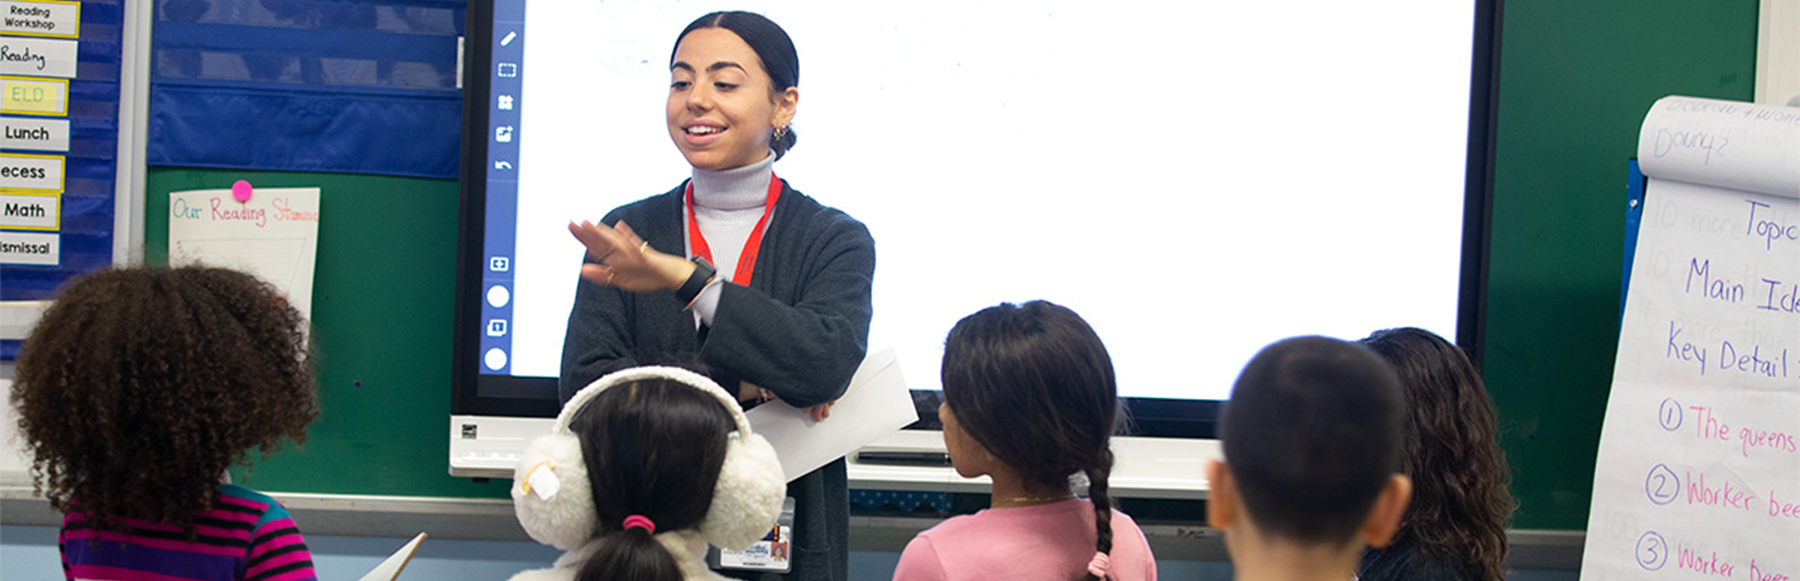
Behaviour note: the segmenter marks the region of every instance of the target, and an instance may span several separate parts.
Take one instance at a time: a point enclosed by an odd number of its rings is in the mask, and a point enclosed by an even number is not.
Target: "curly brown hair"
[[[1458,560],[1477,581],[1500,581],[1505,577],[1501,567],[1508,550],[1506,531],[1514,505],[1508,490],[1509,468],[1497,441],[1498,423],[1496,410],[1476,368],[1461,349],[1430,331],[1411,327],[1379,331],[1360,341],[1389,361],[1400,377],[1405,395],[1408,420],[1403,441],[1403,472],[1412,478],[1414,495],[1397,534],[1415,539],[1424,550],[1440,557]]]
[[[161,268],[108,269],[86,276],[65,289],[23,343],[10,400],[19,411],[19,426],[34,461],[33,484],[59,511],[83,510],[94,527],[123,531],[115,519],[125,517],[178,525],[192,537],[196,517],[217,504],[219,481],[227,468],[247,462],[250,448],[261,448],[265,458],[281,447],[284,436],[299,445],[318,410],[301,315],[273,288],[250,275],[226,269],[201,267]]]

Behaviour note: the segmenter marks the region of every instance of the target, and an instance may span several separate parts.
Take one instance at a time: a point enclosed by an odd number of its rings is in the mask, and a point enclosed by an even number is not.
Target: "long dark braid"
[[[1101,465],[1085,471],[1089,481],[1088,495],[1095,511],[1096,539],[1096,552],[1110,556],[1113,545],[1113,532],[1111,524],[1112,510],[1112,501],[1110,497],[1108,479],[1114,460],[1114,456],[1111,450],[1107,448],[1101,456]],[[1087,572],[1082,576],[1083,581],[1098,581],[1102,578],[1091,572]]]

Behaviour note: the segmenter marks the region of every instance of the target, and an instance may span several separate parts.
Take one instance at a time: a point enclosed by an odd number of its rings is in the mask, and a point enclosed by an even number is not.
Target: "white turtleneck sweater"
[[[774,159],[772,152],[761,161],[737,168],[717,171],[695,169],[692,176],[694,216],[712,254],[712,263],[717,270],[717,277],[697,297],[692,308],[698,324],[711,324],[718,307],[721,293],[720,286],[727,280],[741,285],[749,282],[732,280],[745,244],[764,212]],[[686,254],[692,257],[696,250],[689,245]],[[687,219],[684,213],[684,229]]]

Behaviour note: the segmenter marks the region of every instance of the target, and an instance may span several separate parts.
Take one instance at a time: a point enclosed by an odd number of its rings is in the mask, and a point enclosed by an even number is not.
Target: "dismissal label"
[[[21,113],[43,115],[67,115],[68,81],[59,79],[31,79],[15,77],[0,77],[0,113]]]
[[[60,194],[0,193],[0,228],[34,230],[58,230],[60,222]]]
[[[65,38],[79,38],[80,3],[73,1],[44,0],[38,1],[0,0],[0,33],[33,36]]]
[[[66,152],[70,149],[71,122],[65,118],[0,117],[0,149],[13,149],[43,151]]]
[[[40,190],[61,192],[64,188],[65,162],[64,156],[0,153],[0,190]]]
[[[60,235],[52,233],[33,233],[0,231],[0,264],[42,266],[60,266]]]
[[[72,78],[77,77],[78,41],[72,40],[12,37],[0,37],[0,75],[12,75]]]

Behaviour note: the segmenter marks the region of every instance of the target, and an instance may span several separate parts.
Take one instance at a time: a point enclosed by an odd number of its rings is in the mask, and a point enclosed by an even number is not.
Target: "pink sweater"
[[[1094,508],[1088,500],[1072,500],[1028,507],[988,509],[972,515],[954,517],[920,534],[909,543],[899,561],[894,577],[896,581],[931,580],[1077,580],[1085,571],[1095,552]],[[1111,522],[1114,536],[1109,577],[1118,581],[1156,581],[1156,568],[1153,555],[1140,529],[1130,517],[1115,509]]]

